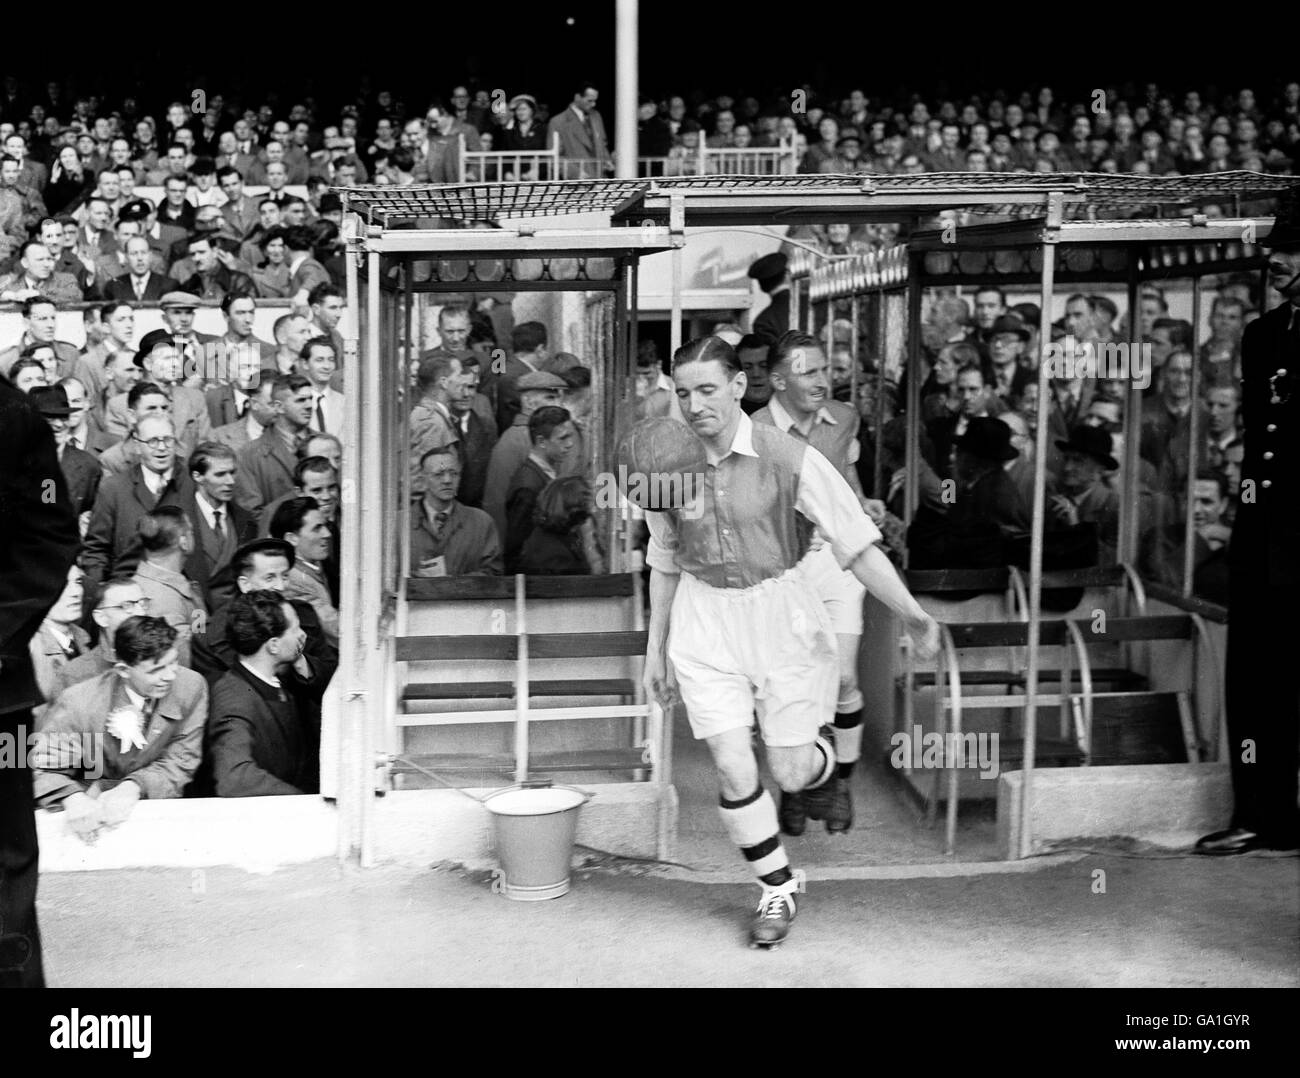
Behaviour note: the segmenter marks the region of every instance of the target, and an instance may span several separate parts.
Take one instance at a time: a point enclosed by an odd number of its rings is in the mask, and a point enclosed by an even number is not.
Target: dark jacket
[[[208,617],[205,634],[194,636],[192,642],[192,665],[212,686],[229,670],[236,665],[237,655],[225,636],[228,608],[224,607]],[[306,602],[291,601],[307,638],[305,652],[315,675],[328,683],[338,665],[338,650],[327,640],[315,610]]]
[[[142,557],[138,533],[138,522],[155,508],[166,505],[182,506],[187,497],[193,499],[192,482],[179,461],[174,466],[172,478],[156,499],[146,485],[141,465],[133,465],[129,470],[107,478],[101,484],[84,542],[82,565],[86,573],[86,594],[93,595],[97,586],[112,575],[132,573]]]
[[[520,571],[516,566],[524,544],[534,529],[534,513],[538,496],[551,480],[530,457],[517,470],[509,486],[506,498],[506,534],[504,543],[506,572],[512,574]]]
[[[102,291],[106,299],[117,302],[135,303],[137,299],[130,273],[107,282]],[[170,277],[151,272],[147,281],[143,297],[143,301],[159,301],[166,293],[181,290],[180,284]]]
[[[90,511],[93,507],[102,477],[102,470],[98,457],[86,450],[80,450],[68,444],[58,459],[68,487],[69,496],[77,514]]]
[[[752,332],[772,344],[790,329],[790,314],[791,292],[786,288],[773,295],[770,304],[755,319],[752,326]]]
[[[212,613],[225,606],[234,595],[236,590],[234,571],[228,556],[241,546],[258,538],[257,519],[233,501],[226,504],[227,519],[224,524],[229,534],[227,557],[214,556],[207,543],[211,536],[206,524],[206,520],[196,502],[196,492],[192,486],[180,503],[196,531],[194,548],[186,560],[183,574],[201,590],[208,613]]]
[[[280,689],[274,688],[238,662],[213,685],[204,741],[217,797],[238,797],[287,795],[319,792],[320,699],[326,684],[316,672],[309,683],[304,681],[289,667],[279,673]]]
[[[33,672],[28,643],[65,587],[67,573],[80,547],[76,515],[57,461],[53,435],[46,421],[32,407],[28,399],[0,375],[0,713],[29,708],[43,702]]]
[[[525,542],[517,559],[517,571],[530,575],[586,575],[590,573],[590,565],[584,551],[580,532],[576,529],[567,533],[559,533],[536,526]]]

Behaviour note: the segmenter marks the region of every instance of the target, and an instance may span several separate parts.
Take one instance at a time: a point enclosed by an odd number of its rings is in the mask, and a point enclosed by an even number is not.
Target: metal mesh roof
[[[734,196],[745,210],[761,216],[766,197],[787,208],[789,195],[861,198],[863,207],[887,208],[895,197],[902,212],[924,214],[976,204],[988,205],[994,194],[1002,207],[1042,206],[1049,192],[1062,191],[1067,202],[1100,207],[1177,206],[1223,199],[1270,199],[1300,184],[1300,178],[1237,172],[1171,177],[1093,173],[933,173],[898,175],[699,176],[626,180],[575,180],[447,185],[367,185],[336,189],[348,207],[363,214],[372,224],[385,226],[424,217],[480,222],[581,213],[613,213],[634,218],[638,206],[677,193],[684,195],[688,224],[693,204]]]

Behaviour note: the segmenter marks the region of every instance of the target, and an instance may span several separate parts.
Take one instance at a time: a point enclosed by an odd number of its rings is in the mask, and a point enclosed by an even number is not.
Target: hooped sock
[[[775,887],[792,879],[788,857],[780,840],[776,806],[770,794],[761,786],[751,795],[738,801],[720,800],[720,814],[729,836],[738,847],[751,868],[762,883]]]

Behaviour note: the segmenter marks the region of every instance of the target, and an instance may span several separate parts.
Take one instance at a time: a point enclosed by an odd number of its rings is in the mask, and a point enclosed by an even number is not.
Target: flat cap
[[[520,377],[517,383],[517,387],[520,391],[542,389],[567,389],[567,383],[558,375],[549,371],[532,371]]]
[[[178,309],[185,308],[196,309],[201,305],[199,299],[193,294],[180,291],[172,291],[163,296],[160,305],[163,309]]]

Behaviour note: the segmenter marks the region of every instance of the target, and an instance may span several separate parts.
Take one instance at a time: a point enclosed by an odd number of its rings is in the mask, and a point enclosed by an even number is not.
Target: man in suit
[[[216,442],[206,442],[199,445],[186,463],[193,483],[193,497],[182,500],[182,507],[196,530],[194,547],[185,563],[185,575],[201,589],[207,609],[211,614],[224,606],[236,593],[232,560],[236,550],[257,537],[257,520],[233,501],[237,469],[236,453],[229,447]]]
[[[43,163],[29,156],[26,140],[21,134],[10,134],[4,141],[3,150],[7,154],[21,162],[17,182],[20,186],[44,193],[48,180],[48,169]]]
[[[249,275],[230,268],[236,264],[232,254],[219,245],[216,238],[207,234],[197,233],[189,238],[188,254],[195,267],[195,273],[181,284],[181,289],[209,302],[221,302],[228,294],[254,296],[256,289]]]
[[[102,423],[103,411],[106,402],[105,393],[109,380],[107,371],[108,359],[116,353],[127,350],[134,354],[134,310],[126,300],[111,300],[99,309],[101,324],[108,334],[96,343],[88,344],[77,367],[76,376],[86,387],[91,412],[94,416],[97,424]]]
[[[295,497],[287,500],[277,509],[270,525],[271,538],[284,540],[294,549],[295,559],[287,577],[285,591],[286,598],[307,603],[315,611],[327,640],[334,646],[338,644],[339,614],[330,592],[324,566],[332,551],[332,534],[317,501],[307,497]]]
[[[311,435],[311,422],[315,401],[310,382],[299,374],[276,376],[271,385],[274,419],[259,438],[239,451],[239,463],[235,499],[243,507],[256,516],[265,506],[292,489],[298,450]]]
[[[260,219],[256,200],[246,195],[241,174],[236,168],[227,165],[217,171],[217,179],[222,191],[227,196],[227,202],[221,209],[221,214],[230,229],[241,241],[249,236],[258,225]]]
[[[226,630],[237,659],[214,686],[205,740],[217,796],[266,796],[317,793],[319,784],[320,703],[328,681],[306,656],[308,637],[301,624],[295,604],[279,591],[263,590],[240,594],[231,604]]]
[[[184,446],[191,448],[210,436],[211,429],[206,398],[201,390],[185,387],[181,382],[186,373],[173,337],[165,330],[154,330],[143,338],[134,362],[143,370],[143,382],[156,386],[168,399],[177,437]],[[104,430],[111,436],[124,437],[130,431],[129,393],[110,398],[105,410]]]
[[[57,308],[54,301],[44,296],[28,297],[22,301],[22,310],[24,333],[18,342],[0,352],[0,374],[8,375],[10,369],[25,350],[34,345],[48,345],[53,348],[57,362],[57,376],[61,378],[75,374],[78,366],[79,354],[74,346],[66,342],[54,340],[57,329]]]
[[[770,344],[774,343],[790,329],[790,306],[791,296],[788,272],[788,261],[785,255],[775,252],[755,261],[748,270],[748,276],[757,281],[759,288],[772,298],[770,304],[752,322],[752,333]]]
[[[332,284],[321,284],[312,289],[308,297],[308,302],[311,312],[309,330],[312,336],[324,336],[334,346],[336,361],[341,366],[344,350],[344,341],[337,327],[346,309],[346,305],[341,291]]]
[[[166,274],[173,259],[173,249],[178,242],[186,238],[189,228],[176,223],[162,223],[158,218],[158,211],[150,200],[141,198],[131,201],[119,211],[119,220],[138,221],[143,229],[141,233],[149,244],[153,271],[160,274]],[[190,207],[187,201],[184,206]]]
[[[47,701],[53,701],[58,695],[61,672],[66,665],[90,649],[90,636],[78,623],[83,617],[84,573],[75,564],[69,568],[65,588],[57,601],[47,614],[29,647],[38,687]],[[38,722],[48,707],[34,709],[33,713]]]
[[[102,482],[86,534],[82,560],[87,576],[87,588],[95,589],[112,575],[132,573],[140,560],[139,522],[144,515],[162,505],[180,505],[191,493],[191,481],[182,469],[176,467],[176,444],[173,424],[169,416],[154,414],[141,418],[131,438],[139,445],[139,462],[120,473],[109,476]]]
[[[284,593],[289,575],[296,560],[293,547],[284,541],[268,538],[256,539],[237,550],[231,561],[237,595],[265,589]],[[237,656],[225,632],[231,606],[228,602],[208,619],[205,634],[195,637],[194,648],[195,667],[212,685],[237,663]],[[338,648],[326,638],[314,609],[307,602],[291,601],[307,637],[305,652],[314,670],[328,683],[337,666]]]
[[[345,400],[343,394],[332,386],[337,369],[337,359],[334,348],[328,337],[319,337],[308,341],[301,350],[297,365],[298,373],[307,378],[311,385],[314,398],[312,425],[314,430],[340,436],[343,431]]]
[[[95,286],[95,260],[89,257],[83,258],[66,240],[63,222],[72,220],[68,218],[59,219],[47,218],[40,223],[38,238],[49,250],[54,260],[54,275],[63,274],[71,277],[84,296],[93,294]],[[11,267],[7,262],[5,268],[11,271],[18,266],[16,256]]]
[[[127,240],[125,249],[126,271],[106,281],[101,287],[103,294],[109,301],[129,303],[159,301],[167,294],[177,292],[181,287],[175,280],[154,270],[153,253],[147,240],[141,236],[133,236]]]
[[[453,446],[430,449],[420,461],[424,494],[412,504],[410,541],[412,574],[423,576],[502,575],[503,563],[500,542],[495,526],[485,512],[463,504],[456,496],[462,480],[460,457]]]
[[[103,296],[108,283],[128,274],[130,270],[126,255],[126,248],[129,240],[135,237],[142,237],[143,227],[139,221],[128,219],[118,219],[113,228],[115,242],[113,250],[95,256],[95,295]]]
[[[1234,806],[1229,828],[1201,838],[1195,851],[1212,855],[1234,855],[1257,849],[1294,850],[1300,845],[1300,812],[1297,808],[1297,747],[1300,742],[1300,706],[1293,682],[1285,675],[1300,648],[1300,634],[1288,614],[1300,600],[1300,576],[1295,555],[1300,546],[1300,499],[1296,474],[1300,403],[1300,207],[1293,197],[1284,196],[1268,239],[1268,284],[1284,302],[1245,327],[1241,345],[1242,387],[1240,417],[1244,447],[1239,496],[1228,554],[1230,611],[1226,676],[1227,754],[1231,765]]]
[[[253,331],[256,314],[256,307],[253,294],[230,292],[222,299],[221,308],[226,321],[226,331],[216,342],[224,362],[224,369],[217,375],[224,384],[216,389],[229,388],[231,382],[236,382],[245,394],[254,383],[251,379],[259,369],[274,367],[276,346],[257,337]],[[216,413],[212,413],[213,425],[217,426],[231,422],[239,416],[226,407],[219,420]],[[249,362],[255,362],[250,374]],[[210,404],[213,399],[209,390]]]
[[[102,474],[98,459],[92,454],[68,444],[68,421],[71,411],[66,390],[61,385],[33,388],[29,394],[36,409],[50,426],[54,435],[60,467],[63,474],[71,501],[79,516],[89,513],[93,506]]]
[[[207,358],[213,353],[209,346],[219,339],[214,335],[200,333],[194,330],[195,313],[199,304],[192,294],[177,290],[164,295],[160,303],[164,323],[174,343],[181,353],[183,370],[182,379],[187,386],[195,385],[208,375]]]
[[[94,647],[85,649],[75,658],[70,659],[55,672],[53,688],[48,697],[51,701],[56,700],[61,692],[68,687],[110,671],[116,660],[113,648],[113,641],[117,629],[128,617],[149,613],[149,602],[132,576],[112,578],[102,584],[91,611],[91,619],[97,629],[98,641]]]
[[[547,384],[559,389],[564,389],[563,380],[546,368],[549,355],[547,330],[543,323],[531,321],[517,324],[511,334],[511,354],[502,361],[495,359],[482,379],[483,392],[492,404],[499,431],[504,432],[511,426],[520,409],[521,390],[519,384],[520,378],[545,372],[550,380]]]
[[[573,451],[576,432],[569,412],[564,408],[548,406],[537,410],[527,421],[532,451],[512,477],[505,499],[506,524],[504,539],[505,567],[508,573],[516,572],[518,556],[534,526],[534,511],[538,496],[547,484],[557,478],[559,468],[567,462]]]
[[[318,285],[331,283],[328,271],[313,255],[314,245],[311,232],[306,227],[288,227],[285,232],[285,242],[290,274],[290,297],[296,307],[308,307],[310,294]]]
[[[603,120],[596,109],[599,93],[591,83],[584,81],[579,84],[569,107],[548,122],[548,145],[553,144],[558,136],[561,158],[572,159],[563,166],[564,178],[598,178],[613,171]]]
[[[158,208],[156,215],[158,234],[154,237],[160,244],[164,242],[164,229],[172,229],[173,242],[182,238],[195,228],[196,220],[196,207],[187,200],[189,184],[184,174],[167,177],[163,184],[164,199]]]
[[[40,722],[33,754],[35,799],[42,808],[62,807],[71,831],[91,843],[102,829],[124,824],[140,799],[179,798],[199,765],[208,706],[208,688],[201,676],[178,665],[175,630],[161,618],[137,616],[127,619],[117,631],[114,642],[116,661],[111,671],[66,689]]]
[[[33,297],[42,297],[56,303],[69,303],[80,302],[84,296],[74,277],[67,274],[55,272],[54,266],[55,258],[48,248],[38,240],[28,240],[20,249],[20,270],[0,280],[0,300],[20,302]]]
[[[467,507],[482,508],[489,467],[493,449],[497,440],[497,429],[488,408],[486,416],[474,406],[476,398],[486,403],[486,399],[477,392],[479,381],[479,368],[477,360],[472,354],[461,360],[464,392],[454,396],[451,401],[452,416],[456,425],[461,453],[461,466],[463,470],[456,498]]]
[[[248,406],[243,417],[214,428],[211,440],[229,447],[238,453],[251,442],[255,441],[274,423],[276,415],[272,393],[274,379],[264,377],[261,371],[250,374],[251,383],[243,401],[238,401],[241,411],[245,402]]]
[[[0,375],[0,731],[12,738],[31,728],[33,707],[42,703],[28,646],[46,615],[62,594],[79,547],[76,517],[59,468],[53,434],[26,397]],[[44,982],[35,906],[38,866],[38,846],[32,804],[32,774],[26,767],[0,767],[0,922],[0,987],[42,987]]]

